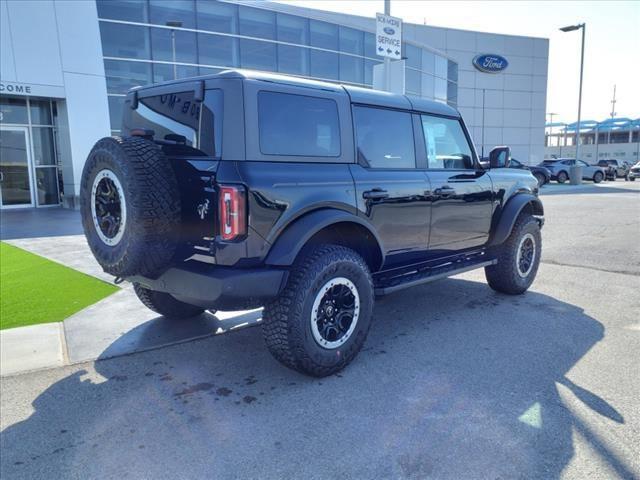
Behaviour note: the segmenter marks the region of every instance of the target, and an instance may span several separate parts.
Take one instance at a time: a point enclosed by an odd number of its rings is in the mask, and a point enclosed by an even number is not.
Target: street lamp
[[[174,28],[181,28],[184,24],[180,21],[167,21],[165,26],[173,27],[171,30],[172,54],[174,80],[177,79],[176,51],[176,43],[175,32]]]
[[[584,22],[576,25],[566,26],[559,29],[564,32],[569,32],[582,29],[581,59],[580,68],[579,94],[578,105],[578,115],[576,127],[576,159],[575,164],[570,167],[570,184],[575,185],[580,184],[582,180],[582,167],[579,165],[578,160],[580,156],[580,141],[581,119],[581,109],[582,91],[583,75],[584,57],[585,35],[586,26]]]

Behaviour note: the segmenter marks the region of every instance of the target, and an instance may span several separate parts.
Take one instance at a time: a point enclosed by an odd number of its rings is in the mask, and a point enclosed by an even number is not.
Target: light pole
[[[173,27],[170,32],[171,32],[172,54],[174,80],[177,79],[176,51],[176,45],[175,28],[181,28],[183,24],[179,21],[167,21],[165,26]]]
[[[578,115],[576,127],[576,159],[575,164],[570,167],[570,184],[575,185],[582,183],[582,168],[578,162],[580,155],[580,141],[581,119],[581,109],[582,91],[583,75],[584,57],[585,35],[586,26],[585,23],[559,28],[562,32],[570,32],[575,30],[582,29],[581,57],[580,68],[579,94],[578,105]]]

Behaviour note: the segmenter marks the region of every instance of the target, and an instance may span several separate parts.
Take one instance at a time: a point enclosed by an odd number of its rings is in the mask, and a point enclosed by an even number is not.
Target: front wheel
[[[595,183],[601,183],[603,179],[604,178],[602,173],[600,172],[596,172],[593,177],[594,184]],[[612,179],[612,181],[615,181],[615,175]]]
[[[272,355],[285,366],[311,376],[321,377],[333,374],[341,370],[355,358],[365,341],[371,322],[374,294],[371,276],[367,265],[360,255],[346,247],[325,244],[306,248],[299,256],[290,274],[286,287],[279,297],[264,306],[262,328],[264,340]]]
[[[568,179],[568,175],[566,172],[562,171],[558,173],[557,178],[557,182],[561,184],[564,184]]]
[[[493,289],[500,292],[513,295],[524,293],[530,287],[536,276],[541,256],[541,236],[539,222],[529,214],[522,213],[518,218],[510,235],[504,243],[496,248],[497,264],[485,267],[485,275],[489,285]]]
[[[134,283],[134,290],[139,299],[146,307],[159,314],[172,319],[181,319],[193,317],[201,314],[205,311],[202,308],[179,301],[169,294],[148,289],[137,283]]]

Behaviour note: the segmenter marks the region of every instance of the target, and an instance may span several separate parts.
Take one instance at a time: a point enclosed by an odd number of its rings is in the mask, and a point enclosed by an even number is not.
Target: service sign
[[[495,54],[484,54],[476,56],[473,60],[473,65],[479,70],[486,73],[498,73],[504,70],[508,67],[508,63],[507,59],[499,55]]]
[[[378,13],[376,13],[377,18],[376,51],[377,55],[394,59],[401,59],[402,51],[402,19]]]

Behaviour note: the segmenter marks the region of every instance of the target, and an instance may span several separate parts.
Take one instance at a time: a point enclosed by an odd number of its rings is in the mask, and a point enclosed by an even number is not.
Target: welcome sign
[[[508,67],[508,63],[507,59],[500,55],[494,54],[482,54],[476,56],[473,60],[473,64],[475,68],[483,72],[488,73],[498,73],[504,70]]]

